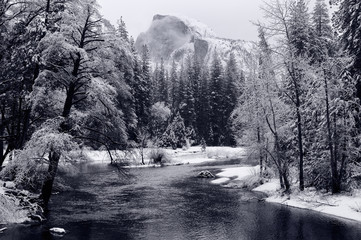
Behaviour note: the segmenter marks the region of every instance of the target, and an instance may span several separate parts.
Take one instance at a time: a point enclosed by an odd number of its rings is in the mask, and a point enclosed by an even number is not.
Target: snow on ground
[[[0,224],[15,223],[22,223],[28,220],[28,216],[27,218],[28,213],[27,211],[20,208],[19,205],[19,200],[10,197],[5,195],[5,189],[3,186],[4,182],[0,181]]]
[[[247,152],[247,148],[243,147],[208,147],[206,148],[207,156],[210,158],[238,158],[245,157]]]
[[[311,210],[343,218],[359,221],[361,222],[361,190],[355,190],[350,193],[345,193],[334,195],[317,191],[313,188],[307,188],[302,192],[299,191],[296,185],[292,187],[292,192],[290,195],[284,194],[280,191],[280,186],[279,179],[272,179],[251,190],[253,191],[262,192],[267,194],[269,197],[265,198],[267,202],[277,203],[293,207]],[[259,178],[259,166],[251,167],[245,166],[243,167],[237,167],[224,169],[216,175],[218,178],[212,181],[213,184],[227,184],[232,187],[232,183],[238,183],[234,186],[240,185],[239,182],[246,182],[253,178]]]
[[[352,220],[361,221],[361,190],[356,190],[351,193],[345,193],[334,195],[330,193],[321,193],[312,188],[307,188],[302,192],[295,190],[297,187],[296,185],[291,195],[280,195],[280,192],[275,191],[276,182],[275,180],[258,187],[252,190],[268,193],[266,194],[273,194],[265,200],[268,202],[277,203],[293,207],[311,210],[335,216]],[[279,183],[278,186],[279,189]]]
[[[240,147],[236,148],[230,147],[207,147],[205,152],[202,152],[200,146],[195,146],[185,150],[181,149],[172,150],[174,149],[160,149],[148,148],[144,149],[144,161],[147,167],[150,166],[154,166],[154,164],[150,164],[150,158],[152,154],[152,151],[161,151],[165,154],[166,163],[169,165],[192,164],[198,164],[203,162],[212,161],[216,159],[223,158],[237,158],[244,157],[246,153],[245,148]],[[130,151],[111,151],[115,158],[122,159],[132,167],[144,167],[144,165],[141,165],[141,155],[139,149],[134,149]],[[106,151],[84,150],[82,153],[86,159],[94,163],[110,163],[110,158],[108,152]]]
[[[210,181],[214,184],[222,184],[228,182],[232,180],[238,181],[242,181],[256,175],[259,175],[259,168],[260,170],[259,164],[258,166],[250,167],[238,167],[222,169],[222,172],[219,173],[215,176],[220,177],[222,177],[212,181]]]
[[[197,146],[199,147],[189,147],[191,148],[185,150],[181,149],[175,149],[177,150],[169,149],[165,149],[166,154],[168,159],[170,163],[179,164],[195,164],[204,162],[208,161],[212,161],[216,159],[208,157],[206,152],[201,152],[201,147]]]
[[[226,177],[221,177],[223,178],[217,178],[216,180],[210,181],[214,184],[223,184],[227,183],[231,181],[231,179]]]
[[[253,189],[252,191],[262,192],[268,194],[266,195],[270,195],[273,194],[279,190],[280,190],[280,184],[279,179],[272,179],[267,182]]]

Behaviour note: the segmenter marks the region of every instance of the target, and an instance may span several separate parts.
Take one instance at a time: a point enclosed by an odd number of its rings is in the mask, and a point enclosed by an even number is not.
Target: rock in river
[[[50,232],[55,234],[62,235],[66,233],[65,229],[56,227],[49,229]]]
[[[197,177],[202,178],[215,178],[215,177],[212,173],[207,170],[203,171],[200,172],[200,174],[199,172]]]

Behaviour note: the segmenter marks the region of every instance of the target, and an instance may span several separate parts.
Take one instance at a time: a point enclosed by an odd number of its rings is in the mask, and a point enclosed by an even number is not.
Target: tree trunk
[[[75,92],[75,87],[73,83],[72,82],[69,86],[69,90],[68,88],[66,98],[64,105],[62,116],[65,118],[67,118],[69,116],[71,109],[71,108],[73,104],[73,100]]]
[[[31,109],[26,109],[24,115],[23,123],[23,127],[21,135],[19,140],[19,144],[18,145],[20,149],[23,148],[25,143],[29,127],[30,123]]]
[[[302,126],[301,109],[300,111],[301,103],[301,91],[299,81],[303,78],[296,72],[298,72],[295,68],[294,64],[292,63],[288,70],[294,86],[294,91],[295,99],[294,103],[296,108],[297,121],[297,125],[298,137],[297,135],[298,140],[299,160],[299,188],[302,192],[304,189],[304,172],[303,168],[304,162],[303,139],[302,134]]]
[[[341,191],[342,185],[342,181],[345,171],[347,164],[347,157],[348,157],[346,153],[347,149],[347,142],[345,138],[343,144],[342,148],[341,161],[341,162],[339,171],[337,177],[337,183],[335,184],[335,188],[332,189],[336,191],[332,193],[340,193]],[[337,167],[337,163],[336,161],[336,165]]]
[[[4,143],[2,139],[0,139],[0,172],[2,168],[2,166],[5,160],[4,149]],[[0,136],[2,137],[4,134],[4,127],[1,122],[0,125],[1,123],[0,128]]]
[[[47,0],[46,11],[45,21],[45,25],[47,26],[49,22],[50,7],[50,0]]]
[[[142,165],[145,165],[144,158],[144,149],[142,146],[140,152],[141,150],[141,159]]]
[[[304,173],[303,169],[304,161],[303,144],[302,131],[302,122],[300,110],[300,101],[299,96],[300,95],[296,94],[297,100],[296,112],[297,116],[297,121],[298,139],[299,157],[299,187],[302,192],[304,189]]]
[[[48,172],[43,184],[40,197],[43,201],[44,208],[45,207],[47,207],[49,202],[52,191],[54,181],[57,171],[59,162],[61,155],[58,151],[51,150],[49,153],[49,163]]]
[[[285,187],[284,181],[283,174],[281,170],[282,169],[278,169],[279,173],[279,177],[280,183],[281,188],[284,189]]]
[[[285,188],[285,192],[289,192],[290,190],[290,183],[289,181],[287,172],[284,172],[283,175],[284,184]]]
[[[259,153],[260,157],[259,155],[260,172],[260,176],[262,177],[263,173],[263,156],[262,147],[260,147],[261,145],[261,138],[260,127],[257,127],[257,134],[258,144],[260,151],[259,149]]]

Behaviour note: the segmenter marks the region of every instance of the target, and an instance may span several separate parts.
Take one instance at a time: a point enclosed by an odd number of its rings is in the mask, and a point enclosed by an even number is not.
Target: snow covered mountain
[[[235,55],[240,68],[247,71],[250,57],[254,43],[240,40],[234,40],[217,37],[213,30],[204,24],[196,20],[181,16],[159,15],[155,15],[150,27],[145,33],[141,33],[138,37],[135,44],[138,51],[141,51],[143,45],[146,44],[148,46],[153,62],[159,62],[163,58],[166,62],[170,63],[174,60],[179,63],[190,54],[195,54],[199,59],[207,64],[210,64],[216,51],[225,64],[228,59],[230,54],[232,51]]]

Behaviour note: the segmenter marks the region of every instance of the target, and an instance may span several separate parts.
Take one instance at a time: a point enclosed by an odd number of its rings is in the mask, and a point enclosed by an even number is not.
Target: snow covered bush
[[[61,133],[57,127],[62,120],[60,118],[46,121],[32,136],[23,150],[14,151],[13,158],[1,172],[1,178],[6,178],[12,180],[14,180],[17,186],[34,191],[39,191],[48,171],[48,155],[51,149],[54,151],[60,151],[66,158],[67,152],[78,149],[78,147],[71,136],[65,133]]]
[[[350,208],[359,213],[361,212],[361,201],[356,201],[352,204],[351,204]]]
[[[155,164],[163,164],[168,161],[168,158],[166,153],[165,150],[159,148],[155,148],[151,150],[149,154],[149,159]]]

